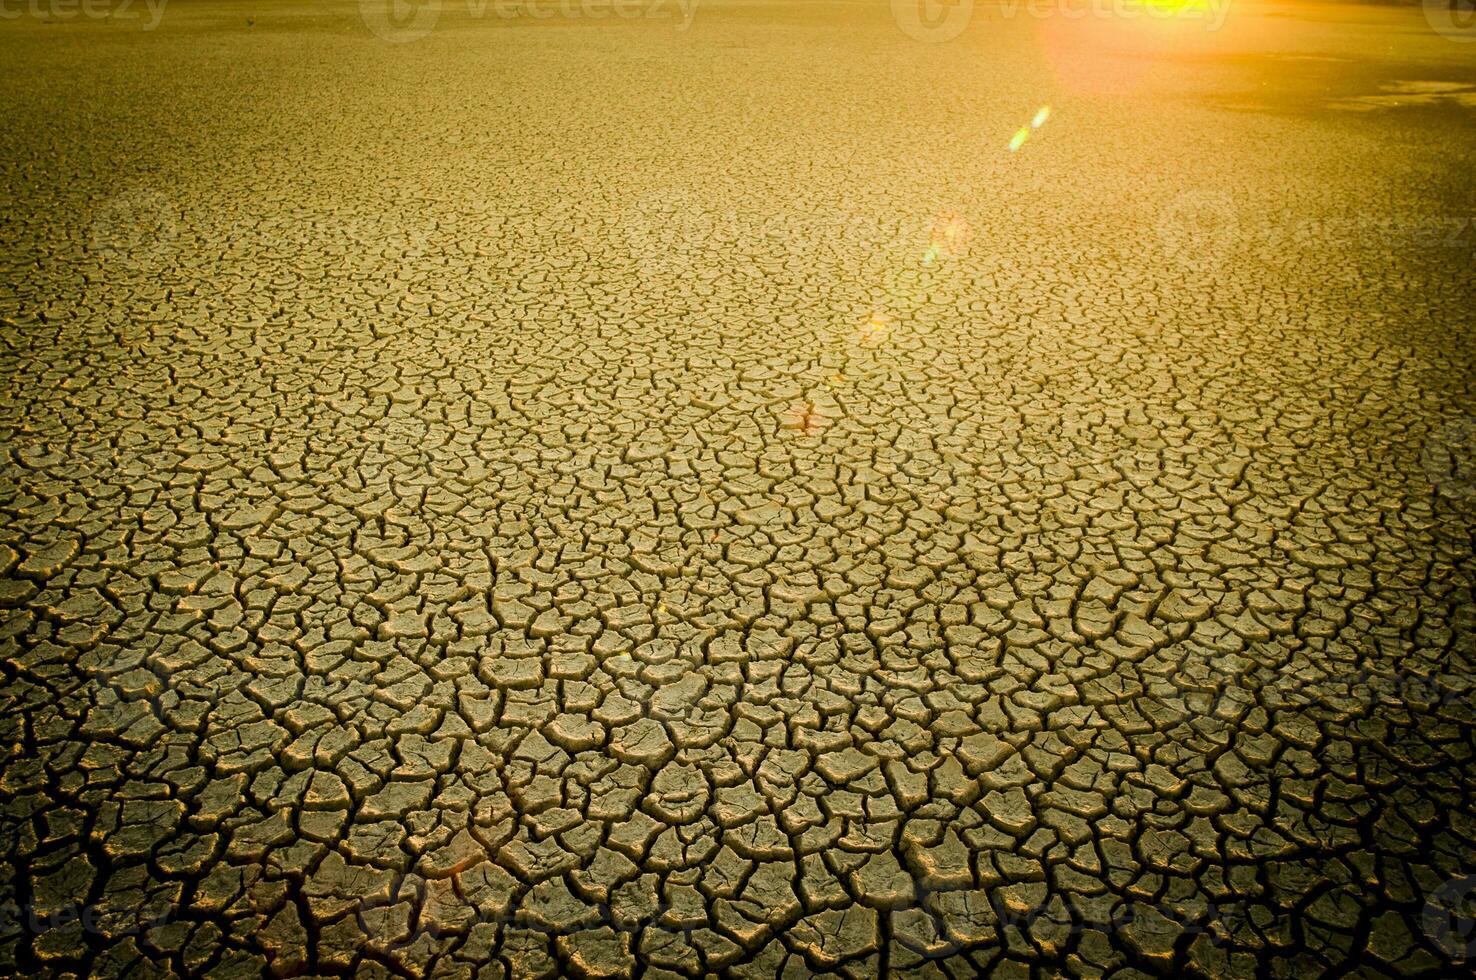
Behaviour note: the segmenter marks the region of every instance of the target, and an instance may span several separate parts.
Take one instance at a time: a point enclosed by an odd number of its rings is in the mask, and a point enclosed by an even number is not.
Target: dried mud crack
[[[1472,129],[1458,100],[1401,105],[1378,94],[1476,84],[1442,40],[1386,11],[1312,22],[1250,11],[1219,34],[1143,50],[1107,89],[1029,23],[989,20],[947,46],[916,43],[885,8],[705,6],[685,33],[660,23],[509,23],[446,9],[428,37],[398,46],[371,36],[354,5],[178,4],[148,35],[114,22],[0,22],[5,58],[27,77],[0,132],[0,728],[0,973],[14,976],[805,977],[1456,975],[1476,953],[1473,532]],[[1329,82],[1257,103],[1286,50],[1316,39]]]

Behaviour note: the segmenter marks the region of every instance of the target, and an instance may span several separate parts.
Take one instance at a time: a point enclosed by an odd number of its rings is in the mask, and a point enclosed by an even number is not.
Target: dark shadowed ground
[[[8,79],[0,144],[0,727],[0,974],[20,976],[1103,976],[1455,975],[1476,955],[1476,799],[1473,582],[1476,49],[1470,29],[1411,8],[1238,5],[1166,17],[960,3],[925,23],[908,4],[639,3],[598,21],[584,8],[406,7],[174,1],[161,10],[4,7],[0,51]]]

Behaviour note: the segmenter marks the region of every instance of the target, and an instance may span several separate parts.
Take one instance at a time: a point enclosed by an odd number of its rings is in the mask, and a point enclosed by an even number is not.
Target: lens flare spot
[[[891,318],[886,314],[879,311],[873,311],[861,325],[857,332],[856,341],[861,347],[875,347],[885,342],[890,334],[892,326]]]
[[[954,213],[946,212],[936,215],[930,229],[928,254],[935,258],[957,256],[962,252],[970,237],[971,229],[966,219]]]
[[[1032,120],[1031,125],[1031,129],[1039,129],[1050,117],[1052,108],[1048,105],[1040,108],[1037,112]]]
[[[1029,139],[1031,131],[1028,127],[1022,127],[1012,137],[1009,144],[1009,151],[1013,153],[1019,150],[1025,143]]]
[[[1209,0],[1145,0],[1145,6],[1151,10],[1167,15],[1178,15],[1201,14],[1210,10]]]

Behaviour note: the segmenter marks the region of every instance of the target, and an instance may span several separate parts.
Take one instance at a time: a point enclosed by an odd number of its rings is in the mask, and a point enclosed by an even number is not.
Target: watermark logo
[[[88,689],[92,702],[81,728],[82,735],[97,741],[124,745],[133,749],[147,748],[166,732],[166,726],[161,720],[165,698],[169,690],[156,674],[145,668],[138,668],[116,676],[96,676]]]
[[[179,703],[167,674],[159,672],[145,660],[122,650],[115,644],[103,641],[125,620],[125,613],[108,597],[91,588],[73,593],[55,607],[58,640],[85,652],[80,656],[89,677],[78,693],[86,700],[79,707],[83,713],[79,734],[88,739],[138,750],[153,746],[171,727],[167,719],[168,708]]]
[[[1197,651],[1166,675],[1147,680],[1141,703],[1168,725],[1210,726],[1219,729],[1237,724],[1259,703],[1273,702],[1301,710],[1317,706],[1337,709],[1390,707],[1425,712],[1447,705],[1476,706],[1476,682],[1457,673],[1418,674],[1374,664],[1344,668],[1337,665],[1306,665],[1301,669],[1287,669],[1272,675],[1228,674],[1216,667],[1213,651]]]
[[[885,912],[899,941],[926,959],[935,960],[955,954],[970,944],[1013,928],[1028,935],[1039,930],[1053,935],[1127,932],[1171,945],[1181,937],[1205,936],[1209,944],[1223,948],[1246,930],[1250,910],[1242,905],[1209,905],[1194,912],[1169,905],[1123,899],[1101,912],[1042,904],[1012,907],[993,902],[983,891],[932,888],[915,877],[896,891],[895,904]],[[582,902],[582,910],[566,904],[560,921],[551,921],[523,901],[472,902],[456,879],[475,870],[433,880],[408,872],[388,892],[360,898],[350,915],[369,947],[381,955],[458,937],[481,925],[518,929],[553,940],[600,931],[628,936],[637,929],[661,943],[659,934],[690,944],[695,928],[688,909],[659,897],[643,911],[639,926],[617,898]]]
[[[650,194],[638,198],[631,209],[622,215],[619,227],[626,253],[632,261],[636,275],[644,288],[660,292],[669,288],[688,273],[693,253],[700,243],[715,240],[721,224],[732,225],[731,215],[726,221],[718,214],[685,195],[668,192]]]
[[[457,932],[456,926],[473,908],[450,893],[451,882],[447,879],[427,879],[411,871],[406,874],[386,893],[367,897],[356,906],[355,915],[358,929],[372,945],[384,951],[403,950],[426,938],[433,942]],[[450,925],[437,919],[437,911],[445,913],[444,904],[451,909]]]
[[[1427,936],[1439,949],[1456,962],[1463,962],[1476,958],[1476,874],[1450,879],[1429,895],[1422,914],[1422,927]]]
[[[961,35],[972,20],[974,5],[973,0],[891,0],[892,15],[899,28],[911,38],[927,43],[943,43],[954,39]]]
[[[147,188],[134,188],[112,196],[99,207],[92,222],[90,242],[93,249],[105,262],[138,270],[154,266],[174,251],[178,242],[180,217],[173,204],[165,195]]]
[[[381,39],[391,43],[405,43],[423,38],[433,31],[440,18],[441,10],[441,0],[358,0],[361,19],[370,32]]]
[[[523,19],[541,22],[552,19],[573,20],[638,20],[670,19],[675,21],[677,31],[684,32],[691,26],[699,0],[465,0],[465,14],[473,20],[483,20],[489,13],[501,20]],[[443,10],[443,0],[359,0],[360,18],[372,34],[391,43],[406,43],[424,38],[438,26]]]
[[[1476,41],[1476,0],[1423,0],[1422,7],[1426,21],[1439,35],[1458,43],[1467,43]]]
[[[1222,27],[1228,16],[1231,0],[1004,0],[990,11],[998,19],[1009,21],[1023,16],[1039,21],[1054,19],[1077,22],[1084,19],[1206,21],[1208,30],[1215,31]],[[974,0],[890,0],[893,19],[904,33],[916,40],[929,43],[947,42],[960,36],[973,20]],[[1460,3],[1476,3],[1476,0],[1456,0]]]
[[[1392,246],[1423,249],[1448,249],[1471,252],[1476,249],[1476,220],[1467,215],[1411,218],[1400,216],[1360,216],[1342,218],[1302,220],[1291,224],[1274,223],[1267,225],[1262,233],[1268,244],[1281,249],[1374,248]]]
[[[1157,219],[1156,228],[1162,249],[1171,263],[1187,270],[1206,271],[1218,267],[1240,238],[1240,223],[1233,200],[1225,193],[1207,190],[1191,190],[1178,195]]]
[[[141,31],[150,32],[158,27],[163,17],[168,0],[0,0],[0,22],[17,20],[26,17],[49,23],[65,22],[77,19],[128,22],[143,20]]]
[[[1220,30],[1228,16],[1231,0],[1002,0],[1000,11],[1003,19],[1013,19],[1021,13],[1036,20],[1058,18],[1065,21],[1096,20],[1115,20],[1208,21],[1207,30],[1214,31]]]
[[[1464,500],[1476,496],[1476,416],[1468,416],[1443,424],[1425,442],[1421,455],[1421,466],[1438,494],[1457,500]]]
[[[167,907],[153,908],[108,907],[67,901],[47,904],[29,903],[23,906],[11,899],[0,903],[0,938],[8,938],[23,934],[38,937],[54,931],[80,931],[87,934],[111,937],[142,935],[155,928],[170,924],[173,918],[173,909]]]
[[[953,250],[962,248],[969,231],[965,219],[947,214],[931,225],[918,220],[859,212],[778,212],[757,208],[739,209],[686,192],[643,194],[621,216],[614,233],[633,271],[646,289],[665,289],[697,275],[699,263],[710,262],[714,254],[751,257],[756,261],[797,260],[846,254],[880,258],[910,248],[931,229],[933,244],[929,254],[917,247],[926,264],[953,255]],[[729,275],[735,267],[729,262],[715,272],[711,267],[702,272]]]

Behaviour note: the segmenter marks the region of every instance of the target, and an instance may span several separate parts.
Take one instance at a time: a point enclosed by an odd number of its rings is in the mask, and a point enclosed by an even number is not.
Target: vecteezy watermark
[[[1476,681],[1456,673],[1419,674],[1366,667],[1325,671],[1319,676],[1310,676],[1310,671],[1281,673],[1266,680],[1224,675],[1211,662],[1200,658],[1160,680],[1155,679],[1143,694],[1143,702],[1169,711],[1178,723],[1225,725],[1234,724],[1256,705],[1270,702],[1300,710],[1319,706],[1341,710],[1349,706],[1374,707],[1384,705],[1430,711],[1447,705],[1476,706]]]
[[[559,217],[575,226],[583,245],[620,257],[648,290],[671,288],[690,280],[718,255],[726,260],[717,274],[733,274],[732,254],[786,263],[846,256],[866,262],[878,286],[872,306],[900,323],[925,293],[919,277],[947,275],[959,263],[1014,269],[1011,251],[978,240],[969,216],[952,210],[899,214],[882,211],[776,210],[760,207],[735,208],[694,194],[667,191],[635,196],[604,226],[580,226],[572,212]],[[86,244],[105,272],[139,275],[159,270],[182,253],[213,255],[223,262],[250,256],[272,261],[295,252],[335,255],[345,250],[368,248],[410,261],[427,256],[472,262],[492,248],[514,254],[541,233],[527,213],[502,210],[494,199],[469,203],[454,209],[458,234],[447,234],[445,221],[410,223],[393,214],[283,208],[260,212],[224,211],[174,199],[158,187],[136,186],[118,190],[95,207]],[[1153,221],[1166,266],[1204,269],[1220,264],[1241,245],[1290,257],[1308,250],[1371,248],[1453,252],[1457,261],[1476,251],[1476,217],[1457,215],[1431,218],[1367,215],[1291,222],[1264,215],[1241,215],[1227,194],[1205,187],[1170,197]],[[861,332],[862,347],[886,332],[873,323]]]
[[[1422,914],[1422,928],[1426,935],[1439,949],[1456,962],[1464,962],[1476,957],[1476,874],[1449,879],[1429,895]]]
[[[1457,500],[1463,500],[1476,496],[1476,415],[1469,415],[1443,424],[1426,440],[1421,455],[1421,466],[1438,494]]]
[[[141,30],[146,32],[154,30],[162,20],[168,0],[0,0],[0,21],[15,20],[26,17],[49,22],[68,21],[77,19],[131,22],[142,21]]]
[[[1266,243],[1280,248],[1317,247],[1405,247],[1425,249],[1452,249],[1476,251],[1476,218],[1460,215],[1436,217],[1420,217],[1360,215],[1356,216],[1304,220],[1288,225],[1272,225],[1265,230]]]
[[[1207,188],[1195,188],[1179,194],[1160,210],[1154,223],[1158,240],[1169,264],[1185,270],[1208,271],[1221,266],[1240,246],[1290,262],[1305,254],[1360,249],[1419,251],[1447,250],[1457,262],[1476,252],[1476,218],[1464,215],[1430,217],[1368,214],[1295,220],[1252,210],[1242,212],[1227,193]]]
[[[93,212],[87,248],[107,270],[138,274],[159,270],[183,251],[216,256],[225,261],[245,256],[262,257],[280,254],[283,249],[319,254],[371,247],[403,256],[437,255],[473,259],[477,247],[490,247],[502,241],[504,216],[479,209],[462,212],[472,232],[461,242],[439,232],[433,225],[410,229],[387,215],[360,215],[284,208],[261,214],[185,209],[164,193],[146,186],[123,189],[104,200]]]
[[[91,229],[90,247],[107,263],[141,270],[154,265],[176,249],[179,232],[179,214],[170,199],[161,193],[147,188],[132,188],[109,197],[94,213]]]
[[[503,20],[524,19],[539,21],[554,19],[675,20],[677,31],[685,31],[691,26],[699,0],[457,0],[457,6],[464,4],[466,14],[476,21],[489,14]],[[404,43],[424,38],[436,28],[444,11],[451,9],[451,0],[358,0],[361,20],[375,36],[392,43]]]
[[[1058,18],[1063,20],[1106,19],[1132,20],[1143,19],[1170,20],[1208,20],[1208,30],[1219,30],[1227,18],[1232,0],[1000,0],[1000,12],[1003,19],[1013,19],[1021,14],[1039,20]]]
[[[1227,945],[1235,934],[1241,931],[1250,920],[1247,906],[1235,904],[1224,905],[1208,902],[1198,914],[1191,914],[1168,903],[1124,899],[1103,918],[1070,909],[1052,909],[1045,905],[1039,905],[1023,910],[1005,909],[998,919],[1001,926],[1011,926],[1028,932],[1038,923],[1063,929],[1075,935],[1090,933],[1109,933],[1130,930],[1141,936],[1154,935],[1172,939],[1182,936],[1208,936],[1211,945]]]
[[[1155,903],[1123,898],[1097,911],[1070,904],[1039,904],[1021,908],[990,900],[980,892],[933,890],[919,885],[913,905],[889,910],[890,932],[897,941],[922,958],[935,961],[949,958],[976,944],[989,933],[1000,935],[1012,930],[1028,936],[1041,931],[1055,937],[1127,933],[1171,947],[1182,938],[1204,936],[1209,947],[1232,947],[1248,930],[1251,921],[1249,906],[1206,903],[1193,910],[1177,908],[1166,902]]]
[[[1014,908],[977,890],[932,888],[914,877],[911,895],[885,912],[892,920],[891,934],[925,959],[935,960],[954,955],[979,939],[979,932],[1013,929],[1028,933],[1042,928],[1053,935],[1127,932],[1173,940],[1204,935],[1211,946],[1231,946],[1252,921],[1248,905],[1203,903],[1192,909],[1122,897],[1098,912],[1071,905],[1040,904]],[[463,934],[480,925],[510,928],[548,938],[566,937],[582,932],[604,929],[617,933],[662,933],[689,942],[705,924],[693,919],[689,907],[671,903],[661,895],[629,904],[616,895],[604,900],[588,900],[579,912],[565,905],[557,922],[504,897],[473,902],[449,877],[427,878],[410,871],[386,890],[360,899],[346,915],[371,946],[383,954],[406,949],[426,940],[434,943]]]
[[[1207,21],[1207,30],[1214,31],[1222,27],[1229,13],[1231,0],[999,0],[998,4],[989,8],[993,16],[1003,20],[1012,20],[1022,16],[1037,20],[1058,19],[1072,21],[1087,19]],[[972,21],[975,9],[974,0],[890,0],[893,19],[904,33],[916,40],[931,43],[946,42],[959,37]]]
[[[1459,43],[1467,43],[1476,41],[1476,0],[1423,0],[1422,5],[1424,16],[1431,27],[1442,36]]]
[[[23,905],[11,900],[0,903],[0,937],[28,933],[33,936],[77,926],[86,933],[113,936],[141,934],[172,921],[172,910],[166,908],[156,911],[143,909],[135,910],[106,909],[96,906],[70,902],[43,909],[33,902]]]

